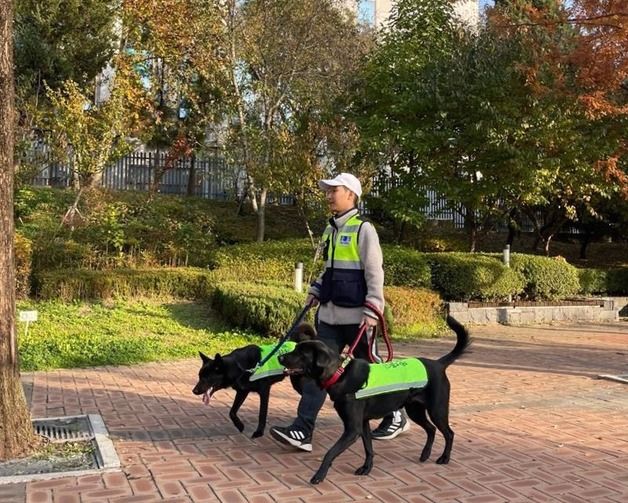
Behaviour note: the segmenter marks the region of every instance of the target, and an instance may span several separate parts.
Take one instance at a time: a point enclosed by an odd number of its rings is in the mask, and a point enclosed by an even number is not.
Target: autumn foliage
[[[498,7],[489,11],[489,21],[507,36],[519,36],[525,39],[530,51],[530,57],[524,69],[530,90],[536,94],[558,96],[566,100],[573,99],[580,107],[586,117],[593,121],[606,121],[609,129],[614,129],[621,137],[614,152],[598,160],[594,166],[609,181],[617,184],[628,199],[628,177],[625,166],[628,143],[625,133],[628,116],[628,3],[624,0],[575,0],[567,5],[560,0],[512,0],[507,2],[497,2]]]

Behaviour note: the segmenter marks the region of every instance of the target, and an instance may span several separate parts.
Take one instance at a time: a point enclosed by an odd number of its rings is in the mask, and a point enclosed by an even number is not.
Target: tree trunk
[[[592,239],[592,234],[589,229],[585,229],[583,234],[581,238],[580,255],[579,253],[580,259],[586,260],[587,259],[587,255],[586,254],[588,246],[590,243]]]
[[[21,455],[29,451],[36,441],[21,384],[18,363],[15,312],[15,279],[13,201],[15,102],[14,90],[12,33],[13,11],[13,2],[0,2],[0,461]]]
[[[192,153],[190,159],[190,165],[188,181],[187,188],[187,196],[191,196],[195,195],[196,181],[196,160],[195,153]]]
[[[476,249],[477,245],[478,232],[477,220],[474,212],[472,208],[465,207],[464,226],[468,234],[469,238],[469,251],[473,253]]]
[[[517,208],[513,208],[509,213],[508,218],[508,235],[506,244],[512,248],[514,241],[515,237],[519,234],[519,224],[518,226],[519,218],[519,213]]]
[[[256,210],[257,218],[256,241],[260,243],[264,241],[265,235],[265,213],[267,193],[267,189],[263,188],[260,193],[260,200]]]

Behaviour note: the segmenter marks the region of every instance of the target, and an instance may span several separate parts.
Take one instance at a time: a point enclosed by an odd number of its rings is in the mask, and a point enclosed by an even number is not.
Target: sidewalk
[[[346,501],[423,502],[623,502],[628,501],[628,385],[595,378],[599,374],[628,374],[628,322],[612,324],[579,326],[562,325],[518,328],[500,326],[472,328],[473,350],[447,371],[452,383],[451,424],[456,434],[450,465],[435,465],[444,443],[438,433],[431,459],[424,463],[417,462],[425,437],[418,425],[396,440],[375,442],[375,467],[368,477],[353,476],[353,471],[363,463],[363,448],[360,440],[336,460],[325,482],[314,487],[308,482],[325,452],[340,434],[340,421],[328,402],[320,414],[312,453],[294,452],[277,444],[268,434],[253,441],[250,437],[257,420],[258,397],[251,396],[239,413],[246,425],[245,435],[238,432],[227,417],[234,393],[219,391],[207,408],[192,392],[200,360],[24,374],[25,381],[32,381],[32,412],[34,417],[101,413],[124,467],[123,472],[0,486],[0,501],[37,503],[152,502],[342,502]],[[289,423],[298,401],[288,382],[273,387],[268,425]],[[452,349],[453,338],[395,345],[396,354],[437,357]]]

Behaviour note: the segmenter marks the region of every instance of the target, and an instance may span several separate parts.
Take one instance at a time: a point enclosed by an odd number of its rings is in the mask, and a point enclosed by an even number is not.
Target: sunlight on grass
[[[24,323],[19,323],[18,332],[21,367],[24,371],[45,369],[127,364],[197,356],[199,350],[208,354],[223,353],[248,343],[259,343],[264,340],[255,334],[230,330],[215,316],[207,304],[173,299],[159,300],[144,300],[91,303],[84,302],[67,304],[52,301],[38,302],[20,302],[17,308],[21,310],[38,310],[38,322],[31,323],[26,334]]]

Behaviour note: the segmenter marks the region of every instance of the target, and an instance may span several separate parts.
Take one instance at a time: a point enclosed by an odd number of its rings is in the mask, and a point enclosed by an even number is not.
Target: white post
[[[503,250],[503,262],[506,267],[510,267],[510,245],[506,244],[504,249]],[[510,293],[508,296],[508,302],[512,304],[512,296]]]
[[[295,291],[300,292],[302,292],[303,284],[303,262],[299,262],[295,264],[294,279],[294,287]]]
[[[510,267],[510,246],[508,243],[503,250],[503,262],[506,267]]]

